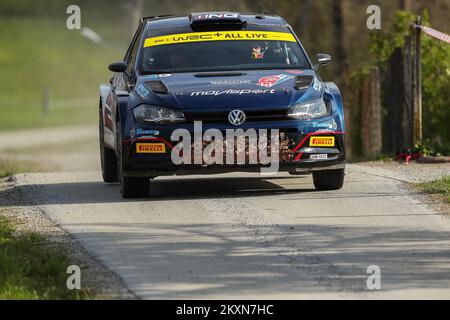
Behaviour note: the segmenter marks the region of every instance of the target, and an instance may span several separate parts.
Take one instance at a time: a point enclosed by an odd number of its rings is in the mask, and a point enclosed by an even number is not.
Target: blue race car
[[[285,20],[278,16],[224,12],[212,13],[208,12],[179,16],[143,17],[123,61],[110,64],[109,69],[115,73],[109,84],[100,86],[100,147],[103,178],[106,183],[119,182],[123,198],[147,197],[149,193],[150,180],[158,176],[262,171],[269,168],[294,174],[312,173],[315,186],[318,190],[335,190],[343,187],[346,157],[344,114],[340,91],[334,83],[324,83],[317,74],[317,67],[331,63],[331,56],[324,54],[317,54],[318,62],[314,66],[292,29]]]

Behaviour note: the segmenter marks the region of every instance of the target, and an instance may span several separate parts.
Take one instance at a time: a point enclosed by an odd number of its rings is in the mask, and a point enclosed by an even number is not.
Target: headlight
[[[136,121],[140,123],[170,124],[184,122],[185,118],[183,113],[179,111],[169,109],[164,107],[156,106],[145,105],[141,105],[132,110]]]
[[[325,116],[329,114],[328,109],[322,97],[320,99],[309,101],[301,104],[297,104],[292,106],[288,109],[288,117],[289,117],[301,120],[308,120]]]

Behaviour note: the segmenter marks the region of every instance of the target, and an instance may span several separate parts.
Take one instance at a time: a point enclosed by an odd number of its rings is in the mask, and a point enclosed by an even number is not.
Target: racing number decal
[[[147,38],[144,43],[144,48],[148,47],[181,43],[217,41],[239,41],[254,40],[275,41],[296,42],[295,38],[291,33],[259,31],[227,31],[223,32],[207,32],[189,33],[169,35],[150,38]]]

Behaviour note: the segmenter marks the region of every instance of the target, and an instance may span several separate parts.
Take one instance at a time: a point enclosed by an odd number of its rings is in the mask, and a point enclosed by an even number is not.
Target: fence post
[[[404,83],[403,88],[404,97],[403,102],[404,104],[402,126],[403,124],[405,147],[414,145],[415,136],[414,127],[415,127],[414,123],[415,119],[414,112],[415,87],[414,76],[415,71],[413,45],[412,37],[410,35],[405,37],[405,45],[404,49],[403,62],[402,61],[404,76],[403,74],[403,79]]]
[[[382,150],[382,122],[381,101],[380,78],[380,71],[378,67],[373,67],[371,71],[371,94],[372,116],[372,144],[371,151],[372,155],[379,155]]]
[[[361,125],[362,147],[362,151],[364,156],[374,157],[380,154],[382,149],[382,120],[381,107],[380,72],[378,67],[372,67],[368,78],[364,80],[362,91],[362,99],[361,104],[362,108],[361,113]]]
[[[401,48],[396,48],[387,63],[387,71],[384,79],[383,80],[383,104],[386,111],[386,115],[384,123],[383,138],[384,150],[389,153],[401,151],[404,147],[404,132],[402,126],[403,108],[404,94],[403,63],[403,54]]]
[[[420,15],[418,17],[416,23],[417,24],[413,26],[415,39],[414,43],[415,47],[414,68],[414,105],[414,144],[415,144],[421,141],[423,136],[422,130],[422,69],[421,62],[422,58],[421,41],[421,34],[422,30],[420,27],[422,23]]]
[[[46,116],[48,114],[50,103],[50,90],[47,86],[43,91],[42,104],[42,111],[44,116]]]

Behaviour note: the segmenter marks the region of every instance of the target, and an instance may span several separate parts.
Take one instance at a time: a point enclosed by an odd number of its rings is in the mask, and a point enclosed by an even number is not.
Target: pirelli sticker
[[[141,154],[161,154],[166,153],[165,143],[137,143],[136,146],[136,153]]]
[[[254,40],[273,41],[296,42],[295,38],[292,33],[260,31],[228,31],[220,32],[214,31],[216,32],[202,32],[178,34],[148,38],[144,41],[144,48],[156,46],[184,43],[204,42],[213,41],[239,41]]]
[[[311,137],[310,142],[310,146],[313,147],[334,147],[335,145],[335,137]]]

